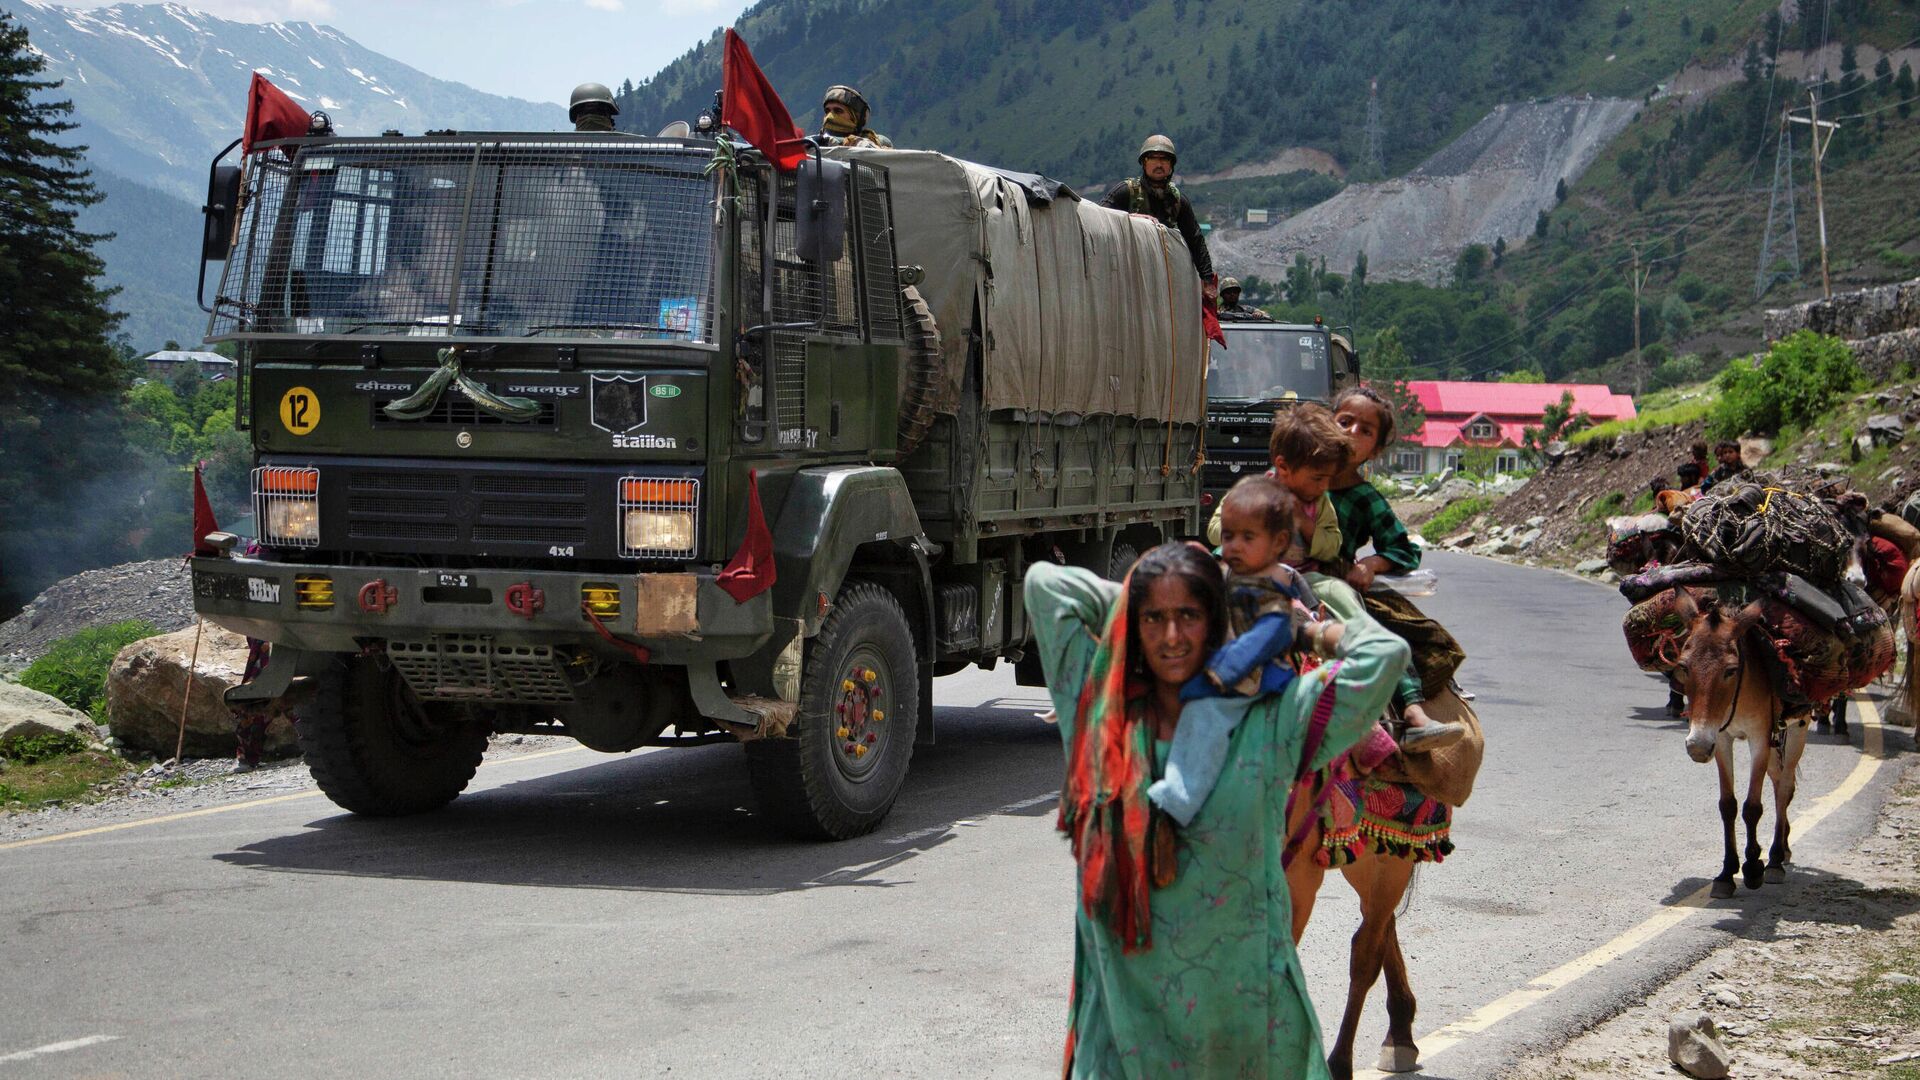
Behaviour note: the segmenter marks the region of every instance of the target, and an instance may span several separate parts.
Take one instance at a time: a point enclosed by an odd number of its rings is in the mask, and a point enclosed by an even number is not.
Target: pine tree
[[[74,129],[71,103],[44,97],[61,84],[34,78],[44,69],[44,59],[30,50],[27,31],[0,11],[0,192],[0,304],[0,410],[23,409],[30,415],[55,399],[113,391],[123,385],[125,373],[107,339],[120,319],[105,306],[113,292],[98,285],[103,263],[92,248],[105,237],[80,232],[76,224],[76,210],[101,200],[83,163],[84,147],[64,145],[55,138]]]
[[[1903,62],[1894,83],[1896,100],[1900,103],[1897,107],[1898,115],[1904,119],[1910,116],[1912,109],[1912,99],[1915,95],[1916,85],[1914,74],[1909,63]]]
[[[0,568],[0,612],[8,612],[60,573],[96,564],[81,549],[95,549],[105,523],[81,518],[101,510],[96,484],[126,448],[119,418],[119,396],[129,380],[129,362],[108,339],[122,317],[106,307],[114,292],[99,285],[103,263],[92,247],[103,238],[79,231],[75,211],[100,200],[83,163],[83,149],[59,138],[74,129],[71,103],[50,96],[61,84],[38,78],[45,63],[30,47],[26,30],[0,11]]]

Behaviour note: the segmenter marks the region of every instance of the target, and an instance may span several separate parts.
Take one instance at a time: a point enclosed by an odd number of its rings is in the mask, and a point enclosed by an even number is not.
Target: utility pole
[[[1822,179],[1822,162],[1839,124],[1833,121],[1821,121],[1818,117],[1818,100],[1816,91],[1809,89],[1809,117],[1791,116],[1792,122],[1806,124],[1811,128],[1813,168],[1824,296],[1829,299],[1832,295]]]
[[[1639,246],[1635,245],[1633,249],[1633,265],[1631,273],[1634,307],[1633,316],[1635,397],[1644,392],[1645,370],[1641,352],[1641,296],[1644,285],[1651,273],[1651,266],[1642,269]]]

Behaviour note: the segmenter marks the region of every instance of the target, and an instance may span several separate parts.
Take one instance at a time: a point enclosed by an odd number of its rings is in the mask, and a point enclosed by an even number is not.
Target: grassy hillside
[[[1196,173],[1264,159],[1289,146],[1318,147],[1351,166],[1362,158],[1369,79],[1379,76],[1388,172],[1408,169],[1503,101],[1568,92],[1640,96],[1696,55],[1725,53],[1773,6],[1764,0],[1651,0],[1629,6],[1598,0],[1454,0],[1385,0],[1363,5],[1332,0],[993,0],[766,0],[743,15],[739,28],[803,125],[817,120],[817,94],[835,81],[857,84],[875,105],[874,124],[900,143],[1053,174],[1073,181],[1110,180],[1128,172],[1143,134],[1165,130],[1181,144],[1183,167]],[[717,35],[623,95],[621,120],[634,130],[651,131],[670,119],[693,117],[720,84]]]

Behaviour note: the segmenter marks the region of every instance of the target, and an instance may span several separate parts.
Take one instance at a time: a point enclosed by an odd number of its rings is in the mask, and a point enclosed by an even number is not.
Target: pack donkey
[[[1794,794],[1798,764],[1807,741],[1810,706],[1792,706],[1777,697],[1769,672],[1772,651],[1756,638],[1765,632],[1758,602],[1729,615],[1716,606],[1703,609],[1685,588],[1680,589],[1673,611],[1691,627],[1675,672],[1687,698],[1687,753],[1696,762],[1714,761],[1718,771],[1724,850],[1722,870],[1712,883],[1712,897],[1725,898],[1735,894],[1734,874],[1737,868],[1749,890],[1784,881],[1791,856],[1788,810]],[[1751,748],[1750,769],[1744,802],[1738,806],[1747,834],[1744,863],[1735,848],[1734,741],[1746,740]],[[1762,781],[1772,779],[1776,818],[1772,843],[1766,863],[1761,862],[1757,828],[1763,814]]]

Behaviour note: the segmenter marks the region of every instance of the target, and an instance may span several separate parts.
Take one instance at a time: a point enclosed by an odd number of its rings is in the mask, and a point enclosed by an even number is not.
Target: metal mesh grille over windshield
[[[708,153],[671,144],[586,142],[340,140],[300,148],[293,162],[269,153],[256,160],[249,194],[215,308],[210,337],[263,334],[637,340],[711,342],[714,251],[714,182],[704,174]]]

